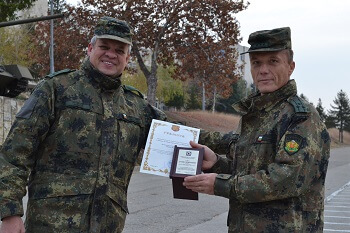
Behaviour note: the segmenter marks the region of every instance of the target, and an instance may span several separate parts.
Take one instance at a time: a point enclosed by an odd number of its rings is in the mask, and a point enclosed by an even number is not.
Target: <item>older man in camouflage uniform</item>
[[[228,219],[229,232],[323,232],[324,186],[330,150],[330,139],[326,129],[314,107],[306,101],[297,96],[296,82],[290,78],[295,66],[291,44],[290,27],[259,31],[251,34],[248,41],[251,46],[248,52],[250,56],[251,72],[258,91],[235,105],[235,108],[243,114],[241,121],[240,138],[230,146],[230,152],[226,158],[217,157],[209,148],[205,146],[205,162],[202,167],[209,173],[186,178],[184,185],[195,191],[226,197],[230,199],[230,209]],[[192,143],[192,147],[200,147],[203,145]]]
[[[132,30],[126,22],[108,17],[101,17],[95,29],[95,35],[88,47],[88,56],[78,71],[64,70],[51,75],[38,85],[19,113],[3,146],[0,155],[0,216],[3,222],[0,231],[1,233],[24,232],[24,227],[20,216],[23,216],[22,200],[28,186],[29,197],[25,227],[27,233],[121,232],[124,226],[127,210],[127,189],[137,156],[144,145],[153,118],[164,120],[166,115],[147,103],[136,89],[121,84],[121,75],[129,60],[132,41]]]

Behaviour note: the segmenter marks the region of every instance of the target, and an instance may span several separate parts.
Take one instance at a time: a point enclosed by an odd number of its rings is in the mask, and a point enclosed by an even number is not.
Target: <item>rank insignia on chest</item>
[[[291,155],[299,151],[301,147],[303,141],[303,137],[299,136],[301,135],[293,134],[289,134],[285,136],[284,146],[284,150],[290,155]]]

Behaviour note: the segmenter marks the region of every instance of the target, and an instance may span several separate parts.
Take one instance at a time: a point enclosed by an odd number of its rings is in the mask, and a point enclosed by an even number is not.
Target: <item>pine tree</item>
[[[300,98],[301,98],[309,102],[308,98],[302,93],[300,94]]]
[[[196,85],[190,82],[189,86],[188,87],[188,93],[189,97],[186,103],[186,109],[189,110],[194,110],[201,109],[201,105],[199,101],[198,93],[200,92],[198,85]]]
[[[339,90],[341,91],[337,93],[337,96],[333,102],[334,106],[331,103],[331,108],[332,108],[329,112],[330,117],[334,118],[335,124],[336,126],[339,130],[339,142],[343,144],[343,131],[346,125],[350,124],[350,108],[349,99],[346,93],[342,90]]]
[[[311,102],[309,100],[302,92],[300,95],[300,99],[301,98],[308,102],[313,106],[315,105]]]
[[[322,102],[320,98],[319,97],[318,103],[316,107],[316,109],[318,112],[322,121],[325,122],[325,120],[327,116],[322,105]]]

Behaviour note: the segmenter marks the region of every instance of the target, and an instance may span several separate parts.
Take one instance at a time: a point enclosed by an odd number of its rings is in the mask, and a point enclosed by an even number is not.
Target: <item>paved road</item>
[[[227,232],[226,224],[226,220],[228,208],[228,200],[224,198],[199,194],[199,201],[182,200],[172,199],[172,188],[170,179],[162,177],[140,173],[135,169],[129,188],[128,204],[130,213],[127,217],[124,233],[136,233],[140,232],[147,233],[196,233],[200,232],[207,233],[222,233]],[[350,147],[331,149],[331,155],[326,182],[326,194],[327,200],[325,206],[325,233],[336,232],[350,232]],[[26,197],[23,204],[26,205]]]
[[[179,233],[196,233],[201,232],[220,233],[227,232],[226,221],[228,207],[228,203],[227,199],[213,196],[203,195],[199,195],[199,201],[189,201],[172,199],[172,193],[171,180],[166,178],[150,175],[143,174],[136,171],[132,177],[129,189],[129,208],[130,214],[128,215],[124,232],[129,233],[142,232],[146,233],[150,232]],[[350,147],[331,149],[331,156],[326,181],[326,187],[325,196],[328,197],[325,207],[325,226],[326,232],[350,232],[350,218],[343,218],[350,215],[350,196],[349,201],[340,199],[340,204],[335,202],[340,196],[350,192]],[[345,206],[346,202],[349,208],[335,207],[339,205]]]
[[[326,180],[326,194],[325,211],[324,218],[325,222],[324,229],[324,233],[341,232],[350,232],[350,148],[349,147],[345,148],[341,148],[335,149],[331,151],[331,157],[327,175]]]

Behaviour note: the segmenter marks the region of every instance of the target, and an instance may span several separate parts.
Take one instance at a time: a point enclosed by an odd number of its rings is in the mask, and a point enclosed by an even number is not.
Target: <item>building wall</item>
[[[0,145],[3,143],[15,119],[15,116],[19,110],[20,110],[24,103],[24,102],[25,101],[16,99],[0,96]]]
[[[17,12],[17,17],[18,15],[20,19],[25,19],[33,17],[36,17],[47,16],[48,10],[48,1],[46,0],[36,0],[33,4],[33,5],[30,9],[26,9],[22,11]]]
[[[244,64],[244,68],[242,72],[243,72],[243,77],[246,81],[247,83],[247,87],[251,87],[250,86],[253,82],[252,75],[251,77],[250,67],[249,54],[246,53],[246,54],[239,55],[239,57],[238,61],[237,61],[239,65]],[[248,47],[240,45],[237,45],[236,48],[239,54],[240,54],[247,51],[248,49]]]

